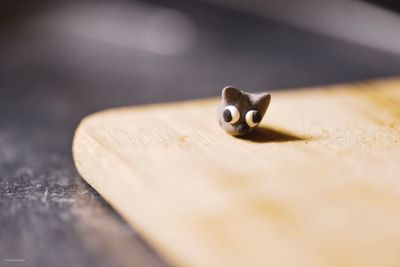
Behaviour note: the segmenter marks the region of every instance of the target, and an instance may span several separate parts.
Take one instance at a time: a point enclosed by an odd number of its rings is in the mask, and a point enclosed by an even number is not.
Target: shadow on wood
[[[302,141],[309,140],[309,138],[299,136],[289,132],[275,129],[268,127],[262,127],[257,128],[255,131],[244,137],[242,137],[242,139],[254,142],[262,143],[271,142],[285,142]]]

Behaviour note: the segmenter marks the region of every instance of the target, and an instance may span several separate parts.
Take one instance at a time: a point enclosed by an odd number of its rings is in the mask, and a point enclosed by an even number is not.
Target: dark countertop
[[[69,8],[52,6],[30,16],[26,15],[2,28],[0,39],[0,250],[0,266],[29,266],[33,267],[68,266],[167,266],[164,262],[141,238],[76,172],[71,156],[71,144],[74,130],[83,117],[98,110],[111,107],[207,97],[219,95],[222,87],[230,83],[249,90],[273,89],[352,81],[400,74],[400,57],[317,35],[268,20],[205,4],[196,4],[185,1],[150,1],[180,10],[189,17],[196,37],[186,52],[176,55],[161,55],[80,35],[63,29],[62,24],[52,23],[52,27],[43,27],[39,19]],[[90,2],[93,7],[102,6],[104,2]],[[79,3],[71,4],[73,10],[79,10]]]

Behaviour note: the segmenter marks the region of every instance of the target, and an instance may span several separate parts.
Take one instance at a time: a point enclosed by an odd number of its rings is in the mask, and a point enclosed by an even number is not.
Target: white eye
[[[249,125],[247,126],[253,127],[257,126],[260,122],[262,118],[260,113],[256,110],[251,110],[247,112],[245,117],[246,123]]]
[[[225,108],[223,112],[223,117],[225,121],[231,124],[233,124],[237,122],[240,118],[240,113],[236,107],[231,105]]]

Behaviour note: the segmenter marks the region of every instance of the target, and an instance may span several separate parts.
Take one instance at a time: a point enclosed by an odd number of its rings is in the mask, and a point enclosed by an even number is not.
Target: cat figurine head
[[[256,128],[261,121],[270,103],[271,95],[267,93],[254,94],[243,91],[231,86],[228,86],[222,89],[222,98],[218,110],[218,117],[219,123],[225,131],[234,136],[242,136],[248,134]]]

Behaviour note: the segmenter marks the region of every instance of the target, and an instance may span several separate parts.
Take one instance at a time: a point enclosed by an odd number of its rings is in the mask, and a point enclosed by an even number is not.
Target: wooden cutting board
[[[226,134],[220,129],[216,119],[217,98],[193,101],[112,109],[91,115],[84,119],[76,131],[73,147],[74,160],[81,175],[92,186],[162,255],[174,266],[207,267],[263,266],[286,267],[400,266],[400,79],[385,80],[272,93],[271,105],[258,131],[245,139],[235,138]]]

